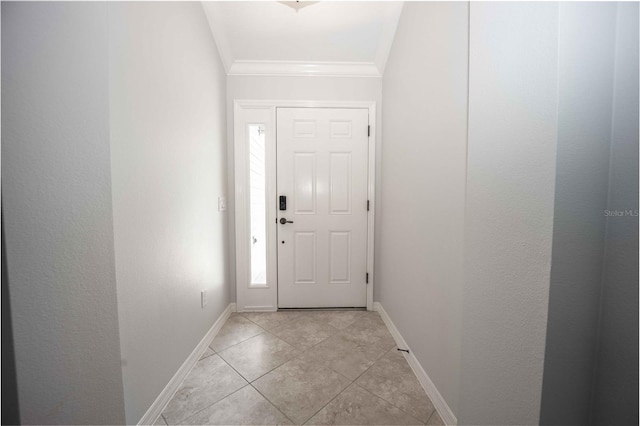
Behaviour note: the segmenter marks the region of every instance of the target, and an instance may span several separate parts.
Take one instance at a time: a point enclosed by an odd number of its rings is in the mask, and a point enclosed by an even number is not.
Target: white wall
[[[470,4],[469,134],[465,226],[465,278],[462,332],[459,424],[538,424],[546,328],[552,237],[557,129],[558,45],[558,3],[483,3]]]
[[[405,3],[383,79],[383,97],[382,196],[380,203],[378,253],[376,268],[376,300],[380,302],[453,412],[457,413],[460,349],[460,313],[463,281],[464,206],[466,153],[468,5],[464,3],[417,3]]]
[[[611,133],[616,12],[616,3],[568,3],[560,3],[559,18],[559,33],[558,130],[552,259],[549,296],[549,306],[540,422],[544,424],[589,425],[589,409],[594,373],[605,234],[605,217],[602,211],[606,210],[609,175],[609,150]]]
[[[227,125],[229,130],[228,135],[227,160],[230,164],[234,164],[233,111],[233,100],[279,100],[366,101],[374,101],[378,104],[376,121],[377,125],[376,152],[380,153],[380,124],[381,78],[371,78],[327,77],[310,76],[304,77],[237,76],[231,76],[227,77]],[[230,252],[235,254],[235,240],[234,197],[230,196],[228,200],[230,242]],[[236,294],[235,283],[235,259],[232,255],[229,266],[230,270],[230,283],[231,300],[235,301]],[[228,194],[234,194],[234,187],[233,169],[230,167],[228,177]],[[379,171],[376,178],[377,191],[379,191]],[[380,158],[378,154],[377,161],[379,170]],[[376,207],[376,215],[380,211]]]
[[[115,250],[126,417],[128,424],[137,422],[229,303],[226,213],[217,212],[217,197],[226,194],[225,74],[200,2],[168,3],[141,3],[110,3],[109,11],[110,66],[109,70]],[[200,305],[200,291],[207,289],[209,305],[202,309]]]
[[[23,424],[121,424],[125,421],[119,342],[113,242],[109,133],[108,46],[107,8],[105,3],[4,3],[2,8],[2,187],[7,263],[9,275],[21,420]]]

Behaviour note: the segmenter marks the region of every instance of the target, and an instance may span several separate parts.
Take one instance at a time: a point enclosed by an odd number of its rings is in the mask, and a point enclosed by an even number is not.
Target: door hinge
[[[370,135],[370,125],[368,125],[368,128],[367,133],[369,137]]]
[[[366,276],[366,284],[370,283],[369,282],[369,274],[367,271]]]
[[[370,209],[370,200],[367,200],[367,211],[371,210]]]

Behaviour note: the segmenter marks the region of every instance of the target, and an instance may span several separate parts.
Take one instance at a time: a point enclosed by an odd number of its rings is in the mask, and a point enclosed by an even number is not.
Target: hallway
[[[394,340],[377,312],[355,311],[290,311],[263,313],[233,313],[167,406],[156,424],[341,424],[372,424],[403,425],[418,424],[441,425],[442,421],[403,356],[397,350]]]
[[[269,424],[638,425],[639,271],[639,2],[231,1],[1,2],[1,81],[3,370],[2,424],[37,425]]]

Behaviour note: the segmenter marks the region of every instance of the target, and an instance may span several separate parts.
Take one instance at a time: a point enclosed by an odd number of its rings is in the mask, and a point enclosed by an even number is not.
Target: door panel
[[[295,284],[316,283],[316,232],[295,232],[294,245],[294,254]]]
[[[316,192],[317,183],[316,178],[316,153],[307,153],[295,152],[293,155],[294,168],[293,181],[293,187],[294,189],[293,198],[295,209],[295,214],[316,214],[315,206],[317,197]]]
[[[329,196],[330,202],[330,214],[351,214],[351,196],[352,186],[351,163],[351,153],[330,153],[330,192]]]
[[[337,283],[346,284],[350,283],[351,255],[351,231],[332,231],[330,234],[330,283],[335,284]]]
[[[277,223],[278,231],[278,306],[282,308],[307,307],[366,307],[367,198],[368,176],[368,109],[277,108],[277,181],[278,195],[287,196],[287,210],[278,212],[278,219],[284,218],[294,223]]]

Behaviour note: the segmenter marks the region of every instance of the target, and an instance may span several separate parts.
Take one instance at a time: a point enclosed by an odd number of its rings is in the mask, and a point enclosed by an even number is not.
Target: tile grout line
[[[249,337],[222,349],[218,351],[211,347],[211,346],[215,340],[215,338],[213,339],[211,343],[208,347],[213,350],[215,354],[219,354],[219,353],[239,344],[244,342],[265,332],[267,332],[267,330],[245,317],[241,315],[239,316],[241,316],[252,323],[258,327],[263,331],[259,333]],[[227,323],[228,319],[223,325],[223,328]]]
[[[263,332],[249,338],[238,343],[228,347],[223,350],[224,351],[247,341],[253,338],[266,333],[277,339],[278,339],[290,346],[296,351],[300,351],[299,354],[277,365],[268,371],[251,381],[243,375],[237,370],[225,359],[218,353],[221,359],[226,363],[244,379],[250,384],[271,372],[289,361],[295,359],[307,350],[301,351],[296,347],[283,339],[277,336],[271,332],[267,329],[259,325],[259,324],[244,316],[243,313],[238,313],[246,319],[252,322],[264,330]]]
[[[393,403],[378,395],[377,395],[370,391],[355,383],[359,378],[365,374],[378,362],[393,351],[397,346],[394,341],[394,346],[385,352],[360,374],[355,379],[333,398],[321,408],[305,421],[305,423],[311,419],[353,384],[368,392],[369,393],[393,406],[412,418],[416,419],[421,424],[426,424],[436,410],[434,410],[429,416],[426,422],[422,422],[414,417],[413,415],[402,408],[397,406]],[[326,367],[343,377],[347,378],[347,380],[352,380],[331,367],[327,366]],[[356,320],[347,327],[358,321]],[[434,403],[429,399],[432,405]],[[385,323],[385,328],[388,330]],[[323,343],[321,341],[317,344]]]
[[[227,395],[215,401],[215,402],[185,418],[176,424],[177,425],[178,425],[195,416],[200,413],[225,399],[241,390],[250,385],[249,383],[248,383],[243,386]],[[169,426],[168,424],[167,422],[167,426]]]
[[[254,386],[253,387],[253,382],[249,383],[249,385],[255,390],[270,404],[287,419],[293,424],[295,425],[298,424],[291,419],[283,412],[259,390]]]
[[[240,313],[238,314],[258,327],[263,331],[257,334],[225,348],[219,352],[210,346],[213,342],[208,346],[214,353],[205,358],[199,359],[196,363],[211,356],[216,355],[228,366],[242,378],[247,384],[223,397],[218,399],[205,407],[182,419],[176,423],[176,425],[198,414],[249,385],[254,389],[262,396],[284,416],[290,421],[295,424],[292,420],[283,413],[267,398],[254,387],[251,382],[247,379],[221,356],[220,353],[232,347],[247,341],[261,334],[267,333],[283,341],[292,347],[297,350],[297,348],[285,340],[275,335],[269,331]],[[254,381],[276,369],[287,362],[297,358],[305,352],[336,334],[335,333],[303,351],[296,356],[275,367],[268,372],[257,378]],[[169,426],[169,423],[162,412],[160,416],[166,425]],[[229,319],[228,318],[222,326],[226,325]],[[333,328],[340,332],[340,330],[333,326]]]
[[[434,409],[434,410],[425,423],[425,425],[430,422],[428,421],[431,420],[431,419],[434,415],[435,414],[437,413],[437,410]]]
[[[355,381],[367,372],[377,361],[385,356],[392,350],[397,346],[394,343],[394,347],[390,349],[382,355],[375,361],[366,369],[362,373],[352,380],[341,374],[330,367],[326,367],[343,377],[352,381],[335,396],[317,411],[302,424],[305,424],[316,415],[321,411],[353,384],[360,387]],[[379,398],[385,401],[387,401],[383,398]],[[355,323],[357,321],[357,320],[353,322]],[[350,324],[351,325],[354,323]],[[400,407],[395,407],[398,408]]]
[[[305,424],[316,415],[321,411],[351,386],[355,384],[356,386],[361,387],[354,382],[362,375],[366,373],[375,363],[375,362],[365,370],[353,380],[343,389],[335,396],[317,411],[302,424]],[[348,380],[352,380],[336,371],[330,367],[326,367],[343,377],[344,377]],[[379,359],[380,359],[386,355],[390,351],[386,351]]]
[[[416,418],[411,414],[402,409],[402,408],[398,407],[389,401],[377,395],[365,388],[354,382],[353,385],[357,386],[364,391],[377,398],[387,403],[393,407],[396,408],[407,415],[415,420],[420,424],[424,425],[427,422],[423,422]],[[429,419],[431,416],[430,414]]]
[[[175,424],[177,425],[207,409],[231,395],[235,393],[250,384],[249,382],[231,366],[221,357],[217,351],[210,346],[214,342],[212,341],[207,347],[211,349],[214,353],[204,358],[197,360],[196,364],[204,359],[208,358],[216,354],[222,361],[236,372],[246,383],[245,385],[227,395],[223,396],[224,397],[218,399],[205,407],[182,419]],[[161,416],[166,425],[169,426],[169,422],[168,422],[163,413],[161,413]],[[229,319],[229,317],[222,326],[226,325]],[[252,336],[247,339],[243,340],[243,342],[249,339],[256,336]],[[261,332],[257,335],[262,334]],[[226,350],[227,348],[223,349]],[[264,328],[263,331],[264,333]],[[181,386],[182,388],[182,383]]]
[[[216,400],[210,404],[203,408],[186,417],[173,425],[169,425],[169,422],[165,419],[163,414],[161,414],[167,426],[173,426],[178,425],[186,420],[207,409],[219,402],[250,384],[245,378],[241,375],[232,367],[221,357],[217,354],[215,354],[227,365],[237,373],[246,383],[246,384],[242,386],[238,389]]]
[[[184,421],[192,417],[234,394],[249,385],[265,399],[272,406],[287,419],[293,423],[296,424],[271,401],[256,388],[253,383],[268,374],[285,364],[301,357],[308,352],[312,351],[316,347],[327,340],[337,335],[360,320],[360,317],[341,328],[331,326],[335,332],[307,348],[302,350],[262,326],[256,322],[239,313],[243,318],[259,327],[263,331],[257,334],[225,348],[219,352],[209,346],[212,351],[222,359],[224,363],[228,366],[247,382],[244,386],[216,401],[181,421]],[[266,333],[286,343],[295,350],[300,352],[295,356],[282,362],[263,374],[251,381],[246,378],[219,354],[232,347],[245,342],[264,333]],[[320,364],[349,381],[349,384],[339,392],[318,410],[309,417],[303,424],[307,422],[331,403],[347,389],[354,385],[365,391],[373,396],[386,402],[417,421],[414,416],[391,402],[356,383],[357,380],[364,375],[376,364],[394,350],[397,346],[394,343],[393,347],[386,351],[361,373],[352,380],[328,365]],[[291,319],[287,319],[274,328],[290,323]],[[436,411],[434,410],[426,421],[428,422]],[[168,425],[163,415],[162,418]],[[388,332],[388,327],[385,326]]]
[[[299,352],[298,354],[291,358],[272,368],[272,369],[253,380],[249,382],[251,384],[261,378],[283,365],[290,361],[292,361],[299,358],[306,353],[316,346],[320,344],[326,340],[336,335],[337,333],[331,336],[330,336],[308,348],[304,349],[299,348],[288,342],[282,338],[268,331],[265,332],[282,341],[293,348],[294,350]],[[348,380],[350,379],[339,373],[335,372]]]
[[[385,352],[379,357],[368,367],[354,379],[353,380],[329,366],[324,367],[328,368],[334,372],[345,378],[353,383],[363,375],[371,368],[381,359],[389,353],[396,347],[395,342],[393,347]],[[328,338],[318,343],[318,345],[328,339]],[[316,346],[315,344],[313,347],[309,348],[310,349]],[[329,336],[332,337],[334,336]],[[308,351],[303,351],[306,352]]]
[[[381,396],[376,394],[369,390],[355,383],[360,387],[377,397],[397,408],[411,417],[415,418],[415,416],[404,409],[398,406],[392,402]],[[385,357],[389,354],[393,352],[394,349],[397,349],[397,344],[394,344],[394,346],[380,357],[369,367],[360,375],[356,379],[358,379],[369,371],[374,365]],[[428,395],[426,395],[429,401],[434,409],[427,419],[424,423],[420,422],[425,425],[437,411],[431,400]],[[414,374],[412,370],[412,374],[415,378],[415,372]]]
[[[398,406],[392,402],[381,396],[376,394],[369,390],[355,383],[360,387],[375,396],[392,405],[413,418],[415,418],[415,416],[404,409]],[[374,365],[385,357],[389,354],[393,352],[394,349],[397,349],[397,344],[394,343],[394,346],[386,352],[380,357],[369,367],[361,374],[354,380],[354,382],[369,371]],[[426,424],[433,414],[438,411],[434,409],[425,422],[420,424]],[[428,395],[426,395],[430,402],[433,407],[433,403]],[[412,370],[412,374],[415,378],[415,372],[414,374]],[[415,419],[419,421],[419,419]]]
[[[343,331],[344,330],[332,326],[337,332],[320,341],[306,349],[300,351],[298,355],[288,360],[251,382],[249,384],[267,400],[271,404],[288,419],[294,424],[298,424],[288,417],[272,402],[256,388],[252,383],[290,361],[299,358],[304,354],[325,341]],[[317,411],[308,418],[302,423],[303,425],[324,408],[347,389],[352,384],[361,376],[356,377],[353,381],[349,378],[329,367],[325,367],[342,377],[350,381],[350,383]],[[273,334],[267,330],[267,332],[275,337],[280,339],[291,346],[298,350],[294,345],[282,338]],[[359,320],[357,319],[343,328],[347,328]],[[386,352],[385,352],[382,356],[386,355]]]
[[[351,383],[348,385],[332,398],[323,406],[309,417],[301,424],[305,425],[314,417],[340,395],[349,387],[350,387]]]
[[[224,358],[220,357],[224,362],[246,381],[247,381],[247,385],[252,387],[257,392],[270,404],[287,419],[293,423],[293,424],[297,424],[294,422],[287,416],[264,395],[254,386],[253,387],[253,382],[248,381],[244,376],[225,360]],[[224,397],[226,398],[231,395],[231,394],[227,396]],[[247,386],[243,386],[243,388],[245,387]],[[269,370],[272,371],[274,370]]]
[[[208,346],[206,347],[211,350],[213,353],[210,354],[206,356],[204,356],[204,352],[201,356],[196,363],[205,359],[211,356],[216,355],[216,352]],[[206,349],[205,352],[206,354]]]
[[[246,342],[249,340],[254,338],[267,332],[267,331],[263,329],[263,331],[255,335],[249,337],[245,339],[227,347],[216,352],[217,355],[220,355],[220,353],[225,351],[238,345]]]
[[[250,384],[251,384],[269,373],[283,365],[288,362],[298,357],[300,354],[297,355],[284,361],[252,380],[250,380],[233,367],[228,361],[218,354],[222,359],[242,377]],[[298,349],[281,339],[279,339],[288,345],[294,350],[292,351],[298,351]],[[275,338],[279,338],[267,332],[265,332]],[[260,333],[263,334],[265,333]],[[256,337],[258,336],[253,336]]]
[[[332,328],[337,331],[336,332],[321,340],[305,349],[304,350],[303,352],[305,352],[321,343],[340,332],[340,330],[335,327],[332,326],[327,324],[327,326]],[[275,337],[277,337],[291,345],[295,347],[293,344],[287,341],[283,338],[278,336]],[[313,318],[309,318],[312,320],[313,322]]]
[[[253,380],[250,381],[238,371],[218,353],[215,353],[226,363],[244,379],[250,384],[251,384],[262,377],[288,362],[300,357],[314,347],[318,345],[328,339],[336,335],[337,333],[330,336],[308,348],[304,349],[301,349],[288,342],[284,339],[274,334],[269,330],[261,326],[257,323],[245,317],[240,313],[238,314],[242,316],[246,319],[252,322],[258,326],[263,329],[263,332],[237,343],[222,350],[221,353],[232,347],[236,346],[262,334],[268,334],[282,341],[293,348],[295,350],[300,352],[297,355],[279,364],[263,374]],[[350,379],[337,372],[335,372],[349,380]],[[336,329],[338,333],[342,330]],[[279,324],[277,327],[281,325]]]
[[[353,383],[364,374],[377,362],[389,353],[392,349],[396,347],[394,342],[394,347],[390,349],[385,352],[368,367],[360,374],[353,380],[332,368],[328,366],[326,367],[343,377],[349,380]],[[316,346],[344,331],[344,329],[337,331],[339,332],[325,339],[313,346],[303,352],[306,352]],[[345,329],[357,322],[359,320],[355,320],[354,322],[348,325]]]
[[[245,313],[239,313],[237,314],[241,316],[264,330],[264,332],[269,334],[283,341],[294,348],[295,349],[299,349],[291,343],[273,333],[272,331],[268,329],[247,317],[243,315]],[[279,327],[282,325],[291,321],[291,319],[286,320],[281,323],[271,328],[274,329]],[[257,336],[258,335],[250,337],[250,338],[226,348],[224,350],[228,349],[231,347],[244,342],[245,341]],[[264,312],[267,313],[274,313],[272,312]],[[257,313],[263,313],[261,312],[254,312]],[[307,351],[305,349],[303,352]]]
[[[279,311],[271,311],[267,312],[245,312],[239,313],[237,314],[248,320],[267,331],[269,331],[268,329],[254,321],[244,315],[246,313],[276,313]],[[283,321],[272,328],[276,328],[285,323],[291,321],[291,319],[287,319],[286,321]]]

